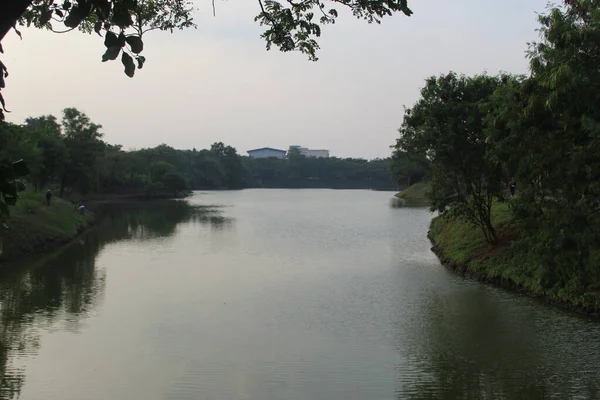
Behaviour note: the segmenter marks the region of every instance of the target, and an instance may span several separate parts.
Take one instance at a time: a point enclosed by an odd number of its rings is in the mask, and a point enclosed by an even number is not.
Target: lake
[[[0,399],[88,400],[317,399],[327,400],[600,398],[600,326],[598,322],[543,305],[535,300],[461,278],[443,268],[432,252],[426,234],[432,215],[424,208],[389,208],[390,192],[317,190],[258,190],[198,192],[186,200],[105,206],[95,228],[62,250],[23,262],[1,275],[0,286]]]

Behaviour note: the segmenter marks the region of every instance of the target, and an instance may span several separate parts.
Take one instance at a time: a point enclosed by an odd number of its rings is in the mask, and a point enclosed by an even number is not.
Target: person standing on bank
[[[48,189],[45,196],[46,198],[47,205],[50,206],[51,203],[52,193],[50,189]]]

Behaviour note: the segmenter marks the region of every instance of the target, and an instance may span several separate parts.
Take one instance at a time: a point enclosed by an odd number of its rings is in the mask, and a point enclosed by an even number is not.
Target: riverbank
[[[499,243],[494,246],[487,244],[478,228],[466,222],[450,219],[445,216],[438,216],[432,220],[428,236],[433,245],[432,249],[444,266],[464,276],[539,298],[545,302],[577,312],[600,317],[600,291],[593,289],[599,285],[591,285],[586,294],[575,293],[564,287],[548,287],[541,284],[541,267],[538,260],[534,259],[526,246],[519,245],[515,240],[518,236],[518,229],[512,224],[512,218],[507,204],[497,204],[493,210],[493,222],[497,228]]]
[[[2,243],[0,262],[14,260],[20,257],[53,249],[72,240],[94,223],[95,215],[87,209],[84,216],[75,210],[71,202],[58,198],[53,198],[51,206],[47,206],[43,192],[23,192],[15,207],[11,208],[11,214],[5,226],[0,227],[0,239]]]
[[[396,194],[392,205],[396,207],[403,207],[408,206],[419,207],[423,207],[428,206],[427,193],[430,189],[430,182],[419,182],[412,185],[397,193]]]

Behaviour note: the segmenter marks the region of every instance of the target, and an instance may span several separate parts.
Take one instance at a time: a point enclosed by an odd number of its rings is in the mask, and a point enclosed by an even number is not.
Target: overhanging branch
[[[12,0],[8,1],[0,1],[0,42],[5,36],[9,30],[15,26],[18,20],[32,3],[32,0]]]

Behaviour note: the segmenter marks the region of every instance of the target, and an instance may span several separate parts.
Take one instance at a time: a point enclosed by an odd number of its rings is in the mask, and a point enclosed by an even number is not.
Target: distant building
[[[321,149],[318,150],[314,149],[310,149],[296,145],[292,145],[294,146],[290,146],[290,149],[297,149],[300,153],[301,154],[307,157],[326,158],[330,157],[329,156],[329,150],[325,150]]]
[[[248,155],[253,158],[268,158],[272,157],[279,158],[284,158],[286,154],[286,151],[267,147],[260,148],[247,151]]]

